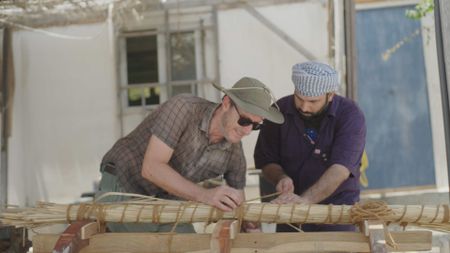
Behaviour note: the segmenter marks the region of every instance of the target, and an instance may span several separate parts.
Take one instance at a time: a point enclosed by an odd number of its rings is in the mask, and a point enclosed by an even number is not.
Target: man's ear
[[[328,100],[331,102],[335,94],[335,92],[331,92],[330,94],[329,92],[329,96]]]
[[[226,95],[225,95],[222,100],[222,105],[225,110],[228,110],[232,105],[231,99]]]

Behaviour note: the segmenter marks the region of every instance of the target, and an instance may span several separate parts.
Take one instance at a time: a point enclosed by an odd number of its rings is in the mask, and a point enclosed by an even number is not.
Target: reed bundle
[[[158,200],[152,199],[142,199],[134,201],[107,203],[93,202],[69,205],[41,202],[32,208],[21,209],[17,208],[7,208],[0,212],[0,223],[20,227],[35,227],[59,223],[66,223],[76,220],[94,220],[98,222],[113,222],[136,223],[140,222],[167,223],[215,222],[221,219],[235,219],[242,221],[273,223],[358,224],[364,220],[377,220],[387,223],[397,223],[403,225],[411,224],[417,226],[422,226],[438,230],[450,232],[449,205],[387,205],[381,202],[369,202],[365,204],[345,205],[293,204],[245,203],[232,212],[223,212],[213,207],[203,204],[191,202]]]

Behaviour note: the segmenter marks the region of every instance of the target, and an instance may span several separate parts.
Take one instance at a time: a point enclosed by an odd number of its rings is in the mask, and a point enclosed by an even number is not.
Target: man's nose
[[[245,135],[249,135],[252,131],[253,127],[252,125],[249,125],[244,127],[244,131]]]
[[[311,106],[307,103],[302,103],[300,106],[300,110],[301,108],[302,112],[306,113],[310,113]]]

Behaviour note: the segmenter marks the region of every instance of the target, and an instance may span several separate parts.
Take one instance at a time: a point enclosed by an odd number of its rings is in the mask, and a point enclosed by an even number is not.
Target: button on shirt
[[[294,96],[290,95],[281,99],[277,103],[285,118],[284,124],[280,125],[265,121],[259,135],[254,154],[256,168],[261,168],[270,163],[280,164],[287,175],[293,179],[296,194],[300,195],[318,181],[327,169],[334,164],[340,164],[347,168],[351,174],[330,196],[320,203],[326,204],[330,203],[337,204],[352,204],[359,200],[359,170],[361,158],[364,148],[366,131],[365,120],[362,112],[354,102],[341,96],[335,95],[328,108],[327,113],[322,122],[317,136],[317,140],[313,141],[306,133],[304,121],[299,117],[299,113],[295,106]]]
[[[175,198],[174,196],[170,196],[163,190],[141,176],[142,165],[146,149],[151,136],[154,135],[174,150],[173,154],[169,162],[170,166],[185,178],[195,183],[208,179],[223,175],[228,185],[237,189],[242,189],[245,185],[245,176],[246,164],[241,143],[233,144],[226,141],[225,139],[218,143],[214,144],[209,143],[208,133],[210,124],[214,111],[218,108],[218,104],[191,95],[183,94],[172,98],[153,111],[140,125],[127,136],[117,141],[110,151],[103,157],[102,166],[109,163],[114,164],[115,169],[112,173],[117,176],[120,186],[127,192],[151,195],[163,198]]]

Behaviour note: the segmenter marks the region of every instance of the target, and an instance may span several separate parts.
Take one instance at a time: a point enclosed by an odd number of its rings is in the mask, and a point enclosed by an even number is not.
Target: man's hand
[[[293,193],[294,191],[294,186],[293,181],[290,177],[286,176],[283,176],[278,182],[276,186],[276,190],[277,192],[281,192],[282,194],[289,193]]]
[[[241,229],[243,232],[250,233],[262,232],[261,228],[261,224],[256,222],[253,222],[245,221],[242,223],[242,227]]]
[[[288,204],[292,203],[299,204],[311,204],[311,202],[307,199],[296,194],[292,193],[285,193],[283,194],[282,194],[278,197],[275,199],[271,201],[271,203],[278,204]]]
[[[200,199],[200,202],[213,206],[223,211],[231,211],[240,205],[244,200],[244,194],[242,190],[238,190],[228,186],[223,185],[215,188],[210,189],[206,189],[203,195]]]

